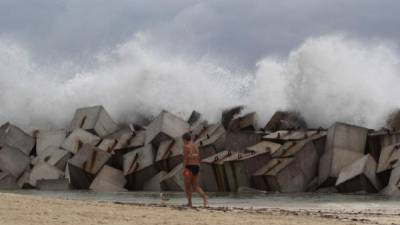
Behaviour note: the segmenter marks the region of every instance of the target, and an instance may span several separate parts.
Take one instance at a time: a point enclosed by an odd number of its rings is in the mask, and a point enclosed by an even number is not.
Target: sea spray
[[[70,120],[76,108],[91,105],[104,105],[113,117],[120,122],[133,121],[143,116],[156,116],[163,108],[183,117],[188,117],[193,109],[203,113],[211,122],[218,120],[223,109],[237,105],[247,105],[246,111],[257,111],[261,127],[276,110],[298,110],[311,126],[328,126],[336,120],[376,128],[382,125],[387,114],[400,105],[396,97],[400,92],[396,85],[400,83],[399,55],[383,43],[368,43],[336,35],[307,39],[299,48],[293,50],[285,60],[268,57],[258,60],[254,73],[244,74],[232,71],[214,62],[203,59],[195,59],[171,52],[165,53],[151,47],[138,38],[134,39],[98,56],[98,63],[94,68],[83,70],[79,73],[64,71],[61,67],[59,73],[69,75],[59,76],[45,66],[35,65],[29,57],[29,52],[17,44],[0,40],[0,122],[10,121],[23,126],[42,127],[64,127]]]

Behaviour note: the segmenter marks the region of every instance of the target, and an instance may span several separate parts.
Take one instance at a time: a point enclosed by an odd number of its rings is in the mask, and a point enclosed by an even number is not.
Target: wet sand
[[[55,224],[72,225],[95,225],[99,224],[122,225],[130,225],[135,224],[146,225],[155,224],[176,225],[174,224],[191,225],[216,224],[225,225],[258,224],[281,225],[285,224],[308,225],[320,224],[329,225],[335,225],[344,224],[348,225],[367,224],[400,224],[400,214],[395,214],[355,212],[347,212],[308,210],[292,210],[281,208],[257,209],[222,208],[221,207],[188,209],[180,206],[145,205],[126,203],[119,203],[56,199],[52,198],[0,193],[0,225],[51,225]]]

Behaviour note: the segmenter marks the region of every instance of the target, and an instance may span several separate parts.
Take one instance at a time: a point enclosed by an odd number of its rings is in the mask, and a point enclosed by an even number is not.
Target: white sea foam
[[[185,56],[162,52],[149,46],[143,37],[136,37],[132,41],[122,44],[111,51],[97,56],[98,62],[94,68],[76,73],[69,73],[62,67],[59,72],[68,76],[56,76],[54,70],[33,64],[28,52],[16,44],[5,40],[0,41],[0,122],[10,121],[24,126],[43,127],[53,126],[62,127],[67,125],[77,107],[100,104],[104,105],[113,117],[119,122],[132,121],[143,115],[157,115],[163,108],[185,117],[194,109],[201,112],[211,121],[218,120],[221,110],[228,107],[238,105],[247,105],[246,111],[258,111],[260,125],[264,124],[275,110],[282,109],[299,110],[308,123],[314,126],[328,126],[335,121],[342,121],[375,128],[382,126],[386,115],[399,105],[400,90],[397,86],[400,82],[399,56],[388,46],[382,43],[369,43],[348,39],[341,36],[334,35],[309,39],[290,53],[286,59],[276,59],[269,57],[259,60],[253,74],[241,74],[204,59],[195,59]]]

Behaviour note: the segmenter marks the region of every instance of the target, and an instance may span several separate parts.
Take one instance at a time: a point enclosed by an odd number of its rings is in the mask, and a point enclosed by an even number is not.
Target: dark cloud
[[[84,62],[92,57],[94,53],[114,46],[130,39],[139,31],[151,36],[152,45],[181,54],[215,57],[228,64],[232,63],[238,67],[251,68],[260,57],[267,55],[285,55],[291,49],[297,46],[307,37],[340,32],[368,39],[372,38],[385,39],[397,41],[400,36],[400,20],[397,15],[400,8],[400,2],[393,0],[364,0],[352,1],[344,0],[328,1],[312,0],[250,1],[214,0],[206,1],[184,0],[123,0],[119,1],[99,0],[67,0],[63,1],[45,0],[1,0],[0,5],[0,36],[18,41],[30,50],[36,60],[43,62],[52,62],[73,61]]]

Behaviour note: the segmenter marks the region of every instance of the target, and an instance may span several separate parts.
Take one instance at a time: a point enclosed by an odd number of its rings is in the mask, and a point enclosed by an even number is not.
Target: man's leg
[[[207,196],[200,186],[198,184],[198,176],[192,176],[192,185],[193,191],[195,191],[200,195],[203,200],[203,206],[206,207],[208,206],[208,200]]]
[[[192,207],[192,184],[191,186],[192,175],[186,176],[188,175],[184,175],[184,183],[186,196],[188,203],[187,205],[190,207]]]

